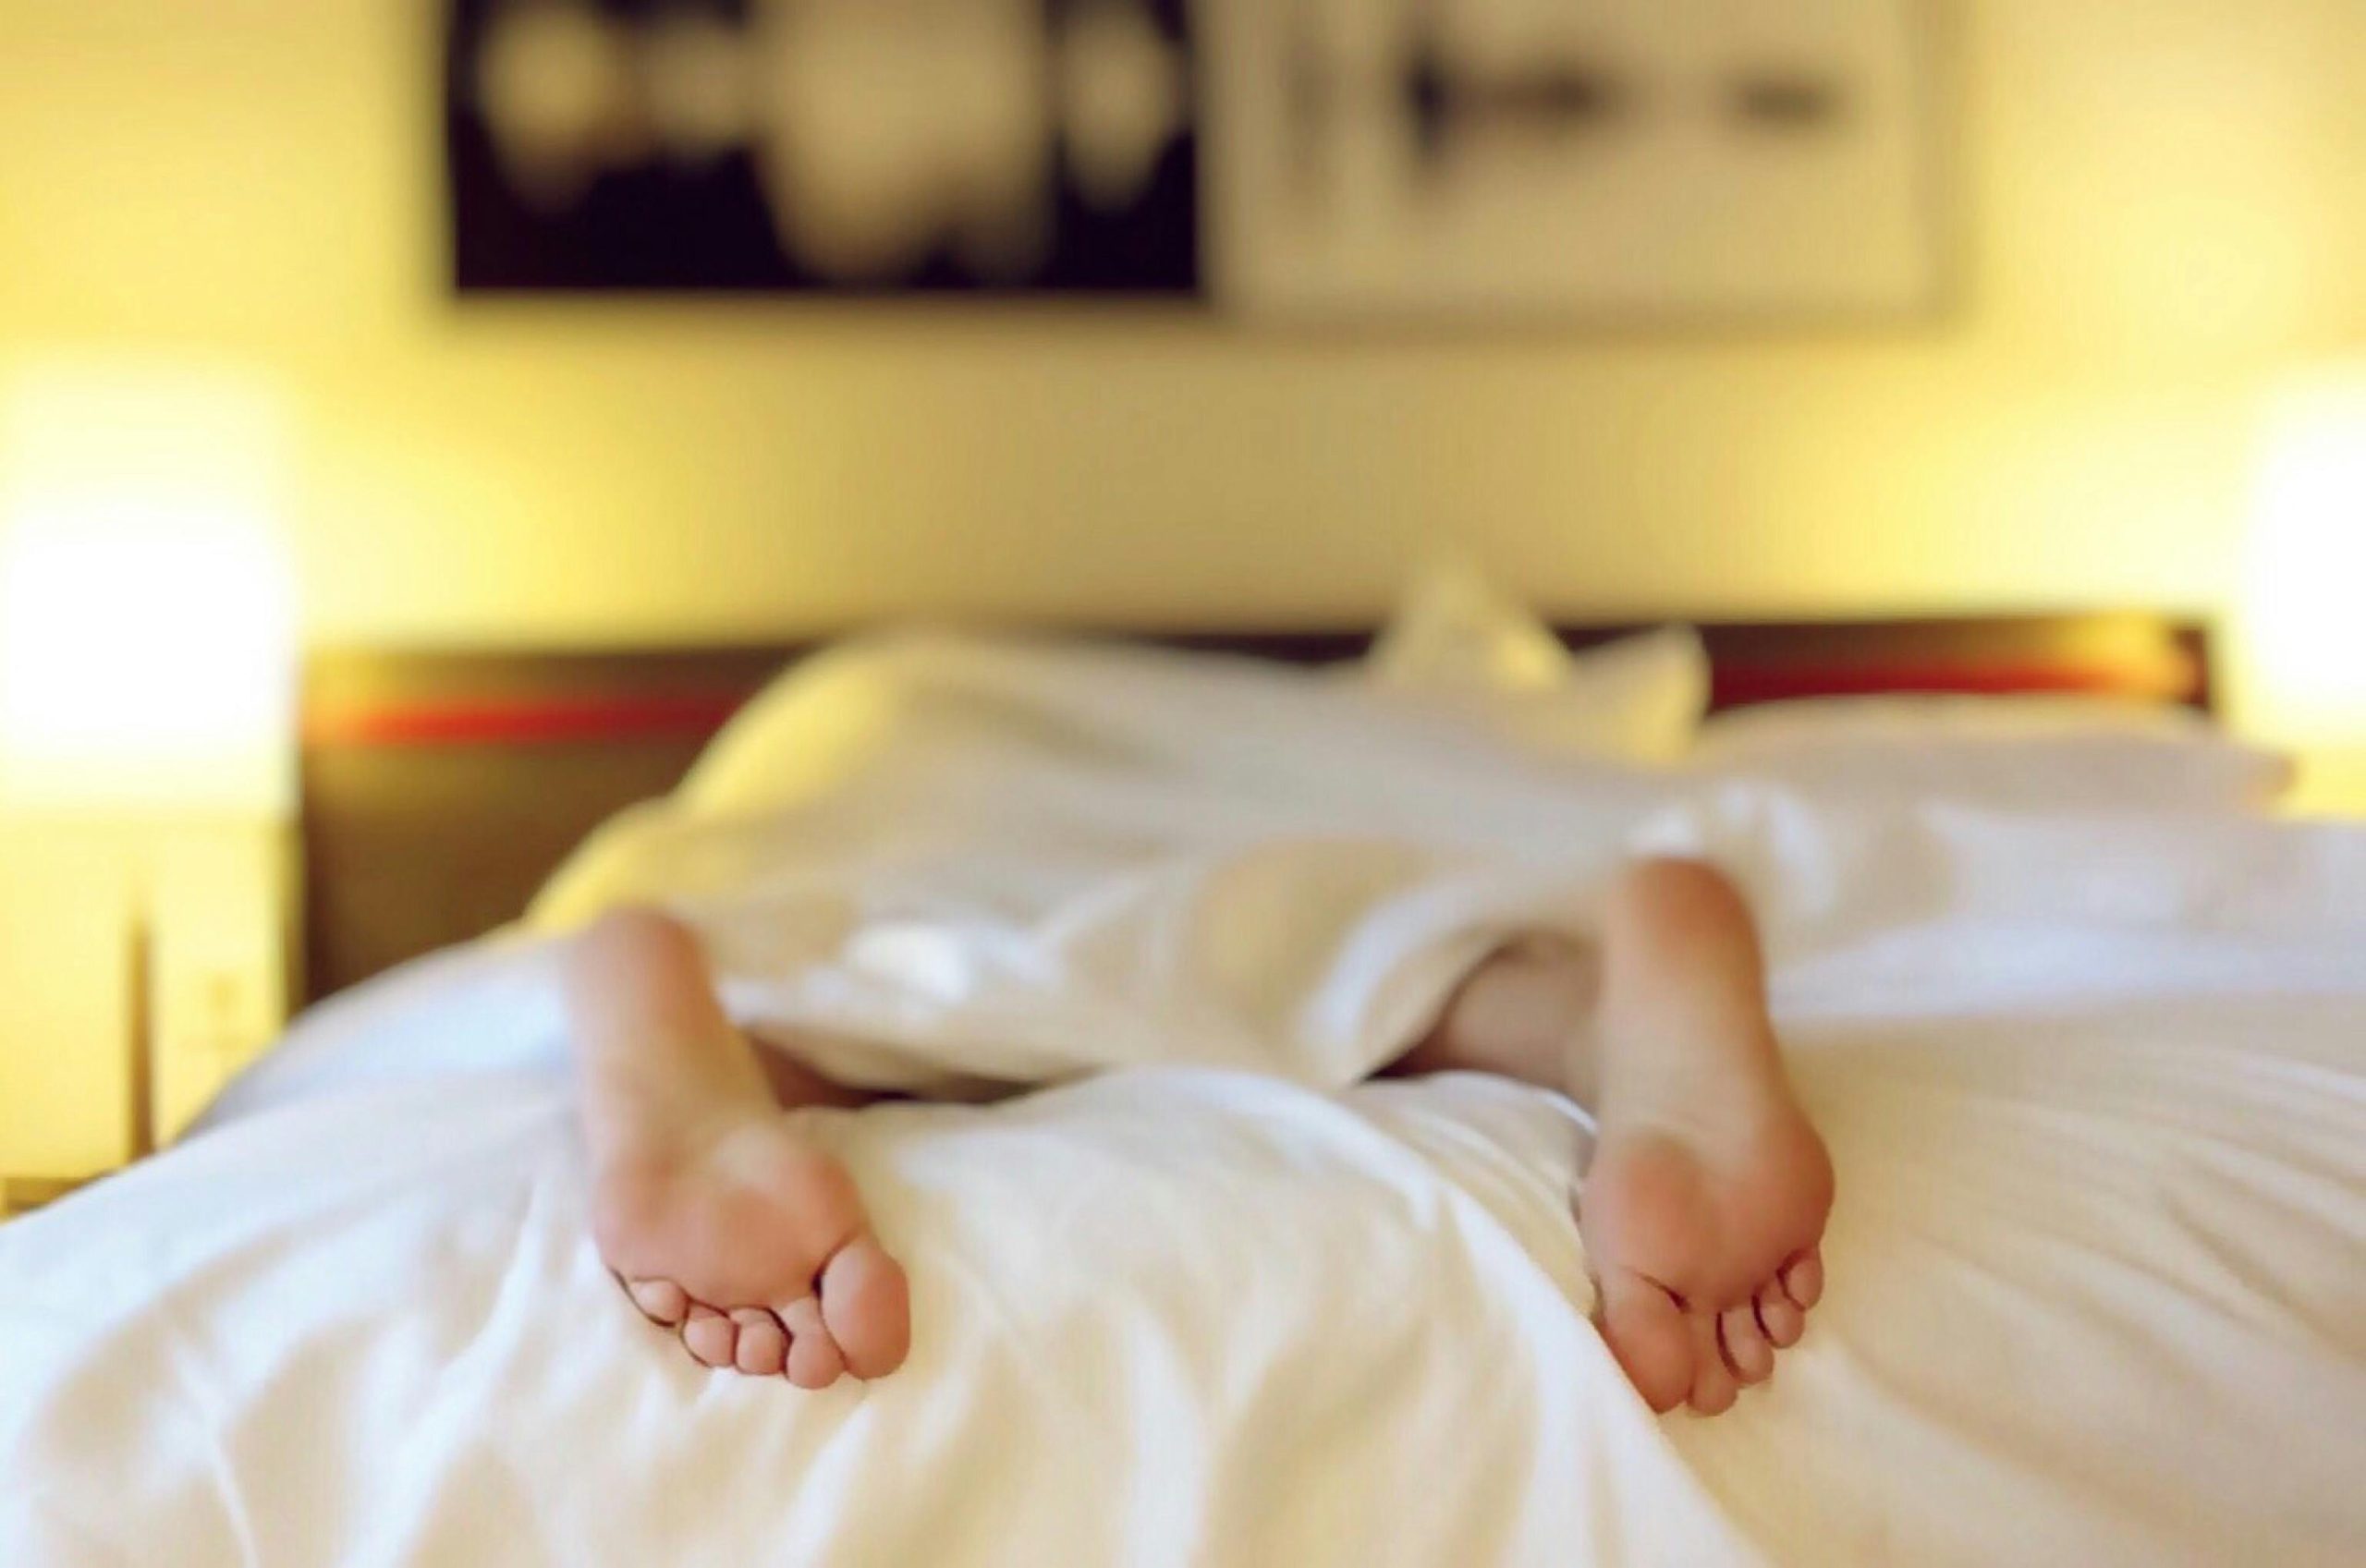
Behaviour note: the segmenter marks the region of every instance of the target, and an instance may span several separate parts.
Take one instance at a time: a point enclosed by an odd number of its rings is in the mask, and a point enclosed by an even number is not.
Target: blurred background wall
[[[1960,303],[1936,325],[1828,334],[1269,335],[1126,308],[982,315],[749,303],[454,303],[445,288],[439,198],[436,6],[415,0],[0,0],[0,359],[114,348],[258,364],[287,386],[300,419],[295,542],[308,634],[316,640],[604,641],[808,631],[909,609],[1178,624],[1370,617],[1410,563],[1451,541],[1561,613],[1774,613],[2141,601],[2212,609],[2235,585],[2257,396],[2279,374],[2366,339],[2366,102],[2354,91],[2366,19],[2356,0],[1960,0],[1950,7],[1960,107]]]

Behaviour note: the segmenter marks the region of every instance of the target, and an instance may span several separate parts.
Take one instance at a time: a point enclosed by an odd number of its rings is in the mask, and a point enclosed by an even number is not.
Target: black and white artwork
[[[1191,298],[1202,288],[1192,43],[1183,0],[455,0],[451,35],[448,131],[457,278],[461,289],[640,289],[1140,294]]]
[[[1139,297],[1270,320],[1633,319],[1914,313],[1933,304],[1941,282],[1938,92],[1925,0],[451,0],[445,97],[454,277],[460,291],[737,291],[836,296]]]

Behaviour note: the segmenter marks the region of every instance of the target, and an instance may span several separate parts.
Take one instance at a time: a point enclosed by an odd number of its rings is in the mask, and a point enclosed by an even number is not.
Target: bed
[[[310,673],[305,781],[307,989],[324,1001],[177,1149],[0,1233],[0,1562],[2350,1562],[2366,1546],[2366,832],[2253,810],[2273,764],[2163,711],[2209,707],[2204,629],[2148,615],[1704,626],[1695,704],[1721,713],[1675,757],[1571,756],[1562,674],[1530,636],[1514,681],[1407,679],[1334,725],[1367,634],[1161,638],[1202,658],[922,642],[827,657],[930,691],[924,734],[1073,748],[1152,790],[1178,772],[1257,813],[1422,824],[1442,798],[1473,802],[1454,853],[1515,857],[1549,823],[1596,856],[1656,848],[1717,858],[1749,887],[1769,936],[1778,1025],[1840,1172],[1826,1304],[1770,1384],[1714,1422],[1649,1415],[1586,1324],[1587,1265],[1567,1218],[1587,1124],[1555,1096],[1468,1076],[1333,1088],[1211,1065],[1135,1064],[990,1107],[911,1105],[815,1116],[914,1272],[914,1359],[890,1380],[810,1395],[703,1373],[623,1307],[586,1238],[582,1172],[551,1035],[544,939],[626,887],[709,897],[781,820],[776,768],[812,750],[823,675],[768,687],[785,647],[669,654],[325,654]],[[858,773],[840,821],[908,808],[901,774]],[[1234,714],[1249,736],[1213,759],[1182,714]],[[1642,733],[1630,684],[1580,716]],[[1002,813],[1012,792],[945,793],[908,797]],[[1940,707],[1817,709],[1794,700],[1852,694]],[[1554,644],[1606,653],[1618,628],[1562,628]]]

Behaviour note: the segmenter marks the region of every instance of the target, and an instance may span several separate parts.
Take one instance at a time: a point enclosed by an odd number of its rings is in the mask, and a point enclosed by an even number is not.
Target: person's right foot
[[[1726,952],[1718,984],[1712,946],[1750,942],[1747,913],[1723,880],[1697,866],[1643,866],[1614,902],[1616,963],[1567,939],[1533,935],[1506,946],[1464,979],[1431,1035],[1398,1064],[1397,1071],[1481,1070],[1558,1089],[1595,1112],[1599,1135],[1577,1199],[1579,1225],[1598,1285],[1604,1338],[1640,1395],[1659,1413],[1684,1403],[1704,1415],[1727,1409],[1740,1388],[1771,1376],[1777,1351],[1796,1343],[1824,1285],[1820,1243],[1834,1194],[1834,1173],[1823,1142],[1793,1097],[1764,1009],[1754,951],[1747,954],[1748,984],[1738,984],[1738,954]]]
[[[1684,1403],[1701,1415],[1718,1414],[1732,1404],[1740,1387],[1764,1380],[1774,1370],[1776,1351],[1797,1343],[1823,1286],[1819,1244],[1833,1194],[1833,1173],[1824,1148],[1775,1075],[1728,1087],[1713,1111],[1678,1098],[1630,1092],[1607,1099],[1595,1155],[1585,1175],[1579,1206],[1580,1229],[1601,1287],[1604,1338],[1635,1387],[1655,1412]],[[1733,1058],[1748,1047],[1728,1041],[1698,1043],[1720,1072],[1740,1073]]]
[[[1604,1336],[1635,1387],[1656,1412],[1682,1403],[1707,1416],[1727,1409],[1740,1389],[1772,1374],[1777,1350],[1795,1344],[1824,1287],[1820,1245],[1835,1188],[1826,1148],[1793,1095],[1762,1000],[1742,1003],[1732,988],[1701,984],[1700,932],[1680,928],[1630,942],[1602,993],[1591,1061],[1582,1064],[1594,1088],[1599,1136],[1579,1196],[1579,1227],[1601,1289]],[[1678,904],[1720,905],[1732,896],[1724,882],[1689,869],[1677,871]]]

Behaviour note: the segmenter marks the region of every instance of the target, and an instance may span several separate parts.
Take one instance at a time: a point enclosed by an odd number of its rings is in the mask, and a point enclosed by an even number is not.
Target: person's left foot
[[[644,1316],[677,1331],[692,1357],[711,1367],[787,1379],[803,1388],[824,1388],[846,1371],[863,1379],[884,1376],[903,1362],[909,1342],[909,1310],[904,1273],[873,1235],[853,1183],[836,1160],[796,1136],[786,1114],[767,1104],[713,1104],[698,1121],[677,1122],[642,1115],[632,1139],[596,1164],[593,1232],[603,1257]]]

